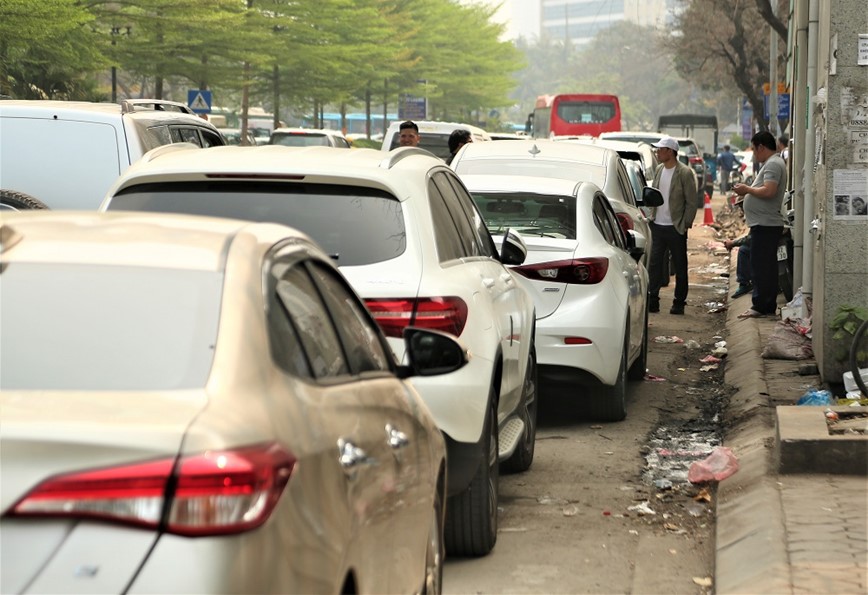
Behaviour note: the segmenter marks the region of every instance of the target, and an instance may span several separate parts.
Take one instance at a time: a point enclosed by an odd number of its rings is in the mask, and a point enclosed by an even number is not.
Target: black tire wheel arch
[[[15,210],[42,210],[50,208],[46,204],[36,198],[24,193],[5,189],[0,189],[0,204],[13,208]]]
[[[487,555],[495,546],[497,535],[497,519],[499,472],[498,454],[499,448],[497,413],[497,404],[493,387],[491,390],[488,413],[484,429],[481,452],[483,458],[468,488],[448,499],[444,536],[446,550],[449,555],[476,557]]]

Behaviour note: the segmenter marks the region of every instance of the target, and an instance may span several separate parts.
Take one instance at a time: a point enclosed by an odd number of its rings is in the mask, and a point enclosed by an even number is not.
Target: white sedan
[[[524,263],[511,269],[535,297],[538,374],[543,379],[572,387],[591,416],[607,422],[625,418],[626,379],[641,380],[645,374],[647,355],[647,270],[638,262],[644,250],[645,238],[634,230],[624,234],[610,203],[603,192],[594,183],[519,176],[463,175],[462,180],[470,191],[493,236],[501,237],[506,229],[519,230],[527,246],[528,256]],[[592,391],[574,389],[577,383],[598,388]]]

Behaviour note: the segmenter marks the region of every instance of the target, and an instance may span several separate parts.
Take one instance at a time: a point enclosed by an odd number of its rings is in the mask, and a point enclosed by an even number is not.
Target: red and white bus
[[[618,97],[613,95],[597,94],[557,94],[539,96],[536,101],[534,112],[529,115],[527,126],[529,134],[536,138],[550,138],[554,136],[588,135],[597,137],[601,132],[621,131],[621,112]]]

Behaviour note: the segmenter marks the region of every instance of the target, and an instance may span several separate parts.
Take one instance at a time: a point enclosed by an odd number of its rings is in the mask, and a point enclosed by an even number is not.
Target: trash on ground
[[[801,331],[796,322],[791,319],[777,321],[774,330],[768,338],[767,343],[760,356],[765,359],[774,359],[795,360],[812,359],[814,355],[811,341]]]
[[[801,397],[797,400],[796,405],[815,406],[826,406],[835,405],[831,392],[827,390],[815,389],[810,389]]]
[[[707,513],[706,507],[699,503],[695,502],[691,502],[686,505],[685,508],[690,516],[695,517],[701,517]]]
[[[658,336],[653,339],[655,343],[683,343],[684,340],[676,336],[667,337],[665,336]]]
[[[711,481],[720,481],[729,477],[738,470],[738,462],[730,448],[717,445],[706,459],[692,463],[688,471],[688,481],[695,484]]]
[[[639,534],[640,533],[636,530],[631,529],[631,530],[628,531],[629,534],[638,536]]]
[[[703,587],[708,588],[712,587],[713,583],[712,579],[709,577],[693,577],[693,582],[699,586]]]
[[[707,487],[703,487],[697,494],[693,496],[693,499],[698,502],[704,502],[711,503],[712,499],[711,493]]]
[[[720,366],[717,364],[711,364],[700,367],[700,371],[705,372],[717,370]]]
[[[601,429],[604,427],[601,425],[592,425],[591,424],[590,429]]]
[[[571,517],[574,516],[578,513],[578,507],[575,505],[571,505],[569,506],[564,508],[562,512],[563,512],[563,516],[567,517]]]
[[[722,306],[718,307],[715,307],[708,310],[708,313],[720,313],[725,312],[729,309],[728,308],[727,306]]]
[[[728,351],[726,347],[716,347],[711,353],[716,356],[721,357],[725,357],[728,353]]]
[[[727,342],[724,340],[720,340],[714,343],[715,348],[724,348],[727,346]]]
[[[644,380],[652,382],[665,382],[666,380],[665,378],[648,373],[644,376]]]
[[[697,349],[701,347],[701,345],[698,341],[691,339],[684,342],[684,344],[685,348],[690,349]]]
[[[832,421],[838,421],[840,418],[838,413],[830,409],[825,409],[824,414],[826,419]]]
[[[628,507],[628,511],[637,512],[640,516],[647,515],[656,515],[656,512],[650,508],[648,501],[644,501],[636,505]]]
[[[665,530],[678,534],[684,534],[688,532],[677,525],[670,523],[664,523],[663,526]]]
[[[673,485],[672,481],[668,479],[662,478],[664,479],[658,479],[653,482],[656,487],[661,490],[668,490],[672,489]]]
[[[712,355],[709,355],[705,357],[700,359],[699,362],[707,364],[719,363],[723,360]]]
[[[852,371],[848,371],[843,374],[843,382],[846,393],[859,392],[859,387]],[[864,384],[868,385],[868,368],[859,368],[859,374]]]

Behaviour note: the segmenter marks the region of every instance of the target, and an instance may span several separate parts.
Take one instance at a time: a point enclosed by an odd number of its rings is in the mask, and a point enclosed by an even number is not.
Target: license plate
[[[785,245],[782,245],[777,247],[777,259],[778,261],[782,261],[787,259],[787,249]]]

